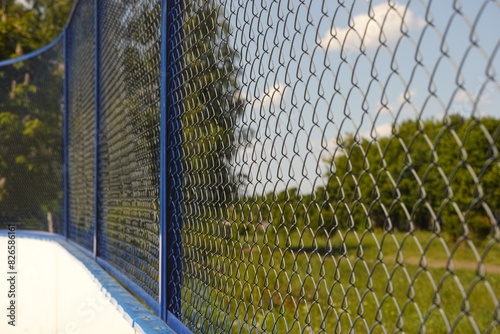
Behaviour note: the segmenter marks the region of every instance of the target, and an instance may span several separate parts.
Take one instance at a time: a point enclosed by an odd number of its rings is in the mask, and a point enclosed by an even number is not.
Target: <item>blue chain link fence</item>
[[[94,190],[95,170],[95,109],[95,69],[94,56],[95,52],[94,37],[94,9],[92,1],[80,1],[75,4],[72,19],[65,31],[65,47],[66,85],[64,110],[66,117],[65,121],[66,133],[65,140],[67,144],[65,161],[67,202],[66,215],[66,233],[67,237],[89,250],[93,250],[94,220],[94,208],[97,198]]]
[[[50,230],[65,234],[175,329],[200,333],[336,333],[359,332],[500,333],[500,134],[499,35],[500,3],[496,1],[292,1],[172,0],[108,1],[77,1],[63,35],[51,45],[20,60],[0,63],[0,218],[3,224],[15,222],[21,227]],[[33,142],[41,130],[47,140]]]

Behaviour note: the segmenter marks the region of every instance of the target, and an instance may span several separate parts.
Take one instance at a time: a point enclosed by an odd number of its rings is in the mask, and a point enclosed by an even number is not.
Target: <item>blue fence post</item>
[[[182,326],[178,320],[181,314],[181,244],[182,210],[181,204],[182,194],[181,186],[182,182],[182,144],[181,122],[182,108],[180,103],[176,100],[177,92],[180,86],[180,61],[182,30],[182,1],[162,0],[161,7],[162,14],[161,27],[161,46],[160,133],[160,238],[159,242],[160,252],[159,285],[159,316],[171,326]]]
[[[100,93],[100,87],[99,83],[100,71],[99,61],[100,47],[99,14],[98,7],[99,9],[99,0],[94,0],[94,35],[95,33],[94,42],[94,93],[95,123],[94,127],[95,133],[94,141],[95,146],[94,157],[94,218],[93,249],[94,259],[97,259],[98,253],[98,239],[99,207],[99,141],[100,119]]]
[[[69,238],[69,166],[69,125],[68,102],[68,52],[67,27],[64,27],[63,32],[63,62],[64,66],[63,89],[63,232],[66,238]]]

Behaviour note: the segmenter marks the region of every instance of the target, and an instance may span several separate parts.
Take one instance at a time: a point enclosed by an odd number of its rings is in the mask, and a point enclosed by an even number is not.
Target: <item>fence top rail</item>
[[[10,59],[0,60],[0,67],[4,67],[20,62],[28,60],[37,56],[52,48],[56,44],[61,41],[67,28],[70,24],[74,15],[74,14],[80,0],[75,0],[72,9],[68,18],[66,24],[61,32],[54,40],[42,47],[29,53]]]
[[[64,35],[64,31],[63,31],[52,41],[44,46],[36,50],[21,56],[16,57],[11,59],[1,60],[0,63],[0,67],[3,67],[11,65],[20,62],[28,60],[37,56],[45,52],[50,49],[59,42],[60,42]]]
[[[64,29],[65,31],[70,24],[71,24],[72,20],[73,17],[77,7],[79,3],[79,0],[74,0],[74,2],[71,10],[65,25]]]

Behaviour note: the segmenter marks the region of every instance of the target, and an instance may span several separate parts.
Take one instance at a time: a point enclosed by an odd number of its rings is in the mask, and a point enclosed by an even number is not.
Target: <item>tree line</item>
[[[499,144],[500,120],[492,117],[468,118],[458,115],[453,115],[440,122],[436,119],[422,120],[408,120],[394,126],[391,135],[375,139],[359,138],[348,134],[339,145],[336,156],[328,160],[329,171],[324,175],[326,185],[317,188],[309,194],[302,194],[294,188],[252,199],[244,198],[238,207],[241,212],[232,214],[239,220],[254,223],[265,221],[274,225],[300,230],[307,228],[328,235],[337,229],[377,229],[407,231],[417,229],[444,232],[454,238],[465,236],[480,239],[488,235],[500,218],[500,179]]]

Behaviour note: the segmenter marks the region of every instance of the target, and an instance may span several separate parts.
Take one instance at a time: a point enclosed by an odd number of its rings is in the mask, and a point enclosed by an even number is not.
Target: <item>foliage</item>
[[[270,194],[255,200],[255,206],[240,213],[249,223],[267,220],[277,226],[284,224],[288,230],[301,230],[307,228],[330,236],[336,229],[378,229],[407,231],[415,229],[444,231],[454,238],[465,236],[480,240],[489,234],[500,217],[500,177],[499,142],[500,120],[491,117],[467,119],[455,114],[442,122],[435,120],[417,121],[409,120],[395,126],[391,136],[371,140],[350,135],[346,136],[338,150],[342,152],[329,161],[330,171],[327,176],[328,186],[319,188],[310,194],[300,194],[294,189],[288,189],[276,195]]]
[[[244,102],[239,95],[239,72],[237,66],[239,55],[229,44],[229,28],[227,22],[223,17],[223,10],[218,3],[209,2],[188,1],[184,2],[183,40],[183,65],[180,75],[183,79],[183,114],[182,118],[184,158],[185,170],[188,176],[185,180],[186,200],[204,210],[219,212],[236,198],[237,185],[241,180],[241,175],[236,175],[230,164],[236,153],[237,145],[250,138],[245,138],[245,132],[236,126],[244,111]]]
[[[61,105],[63,72],[61,50],[56,47],[42,55],[13,65],[0,68],[0,211],[5,221],[24,221],[27,217],[34,219],[32,228],[42,228],[38,224],[48,216],[50,221],[53,213],[59,214],[62,191],[61,176],[62,164],[62,118]],[[36,49],[48,43],[60,33],[71,8],[71,1],[65,0],[31,1],[27,7],[15,1],[3,0],[0,12],[0,59],[18,56]]]
[[[36,0],[28,1],[28,7],[14,0],[2,0],[2,6],[0,10],[0,59],[12,58],[38,49],[57,37],[65,24],[70,12],[73,0]]]

